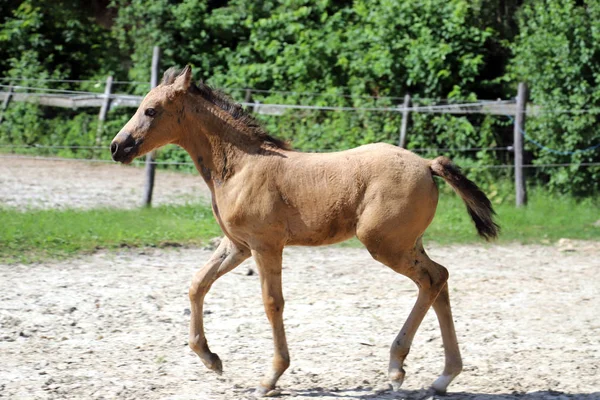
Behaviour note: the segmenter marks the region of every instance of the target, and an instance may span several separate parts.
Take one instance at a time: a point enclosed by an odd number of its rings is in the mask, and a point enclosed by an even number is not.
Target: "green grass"
[[[600,220],[600,206],[589,199],[578,201],[568,196],[553,195],[540,189],[531,191],[527,207],[516,208],[512,202],[494,205],[497,216],[497,221],[501,227],[499,242],[541,243],[552,243],[561,238],[595,240],[600,240],[600,227],[596,222]],[[444,192],[440,196],[437,212],[433,222],[426,232],[425,236],[428,241],[433,241],[441,244],[464,243],[477,241],[476,230],[466,211],[464,204],[456,194]]]
[[[62,258],[73,254],[88,253],[101,249],[114,249],[123,247],[170,246],[199,245],[212,237],[220,235],[221,231],[214,219],[210,208],[205,205],[188,205],[184,206],[165,206],[132,210],[119,210],[105,209],[84,211],[66,210],[44,210],[21,212],[0,208],[0,262],[29,262],[50,258]]]
[[[76,254],[89,253],[101,249],[115,249],[126,247],[196,246],[221,233],[209,207],[205,205],[188,205],[184,206],[165,206],[148,209],[124,210],[113,210],[109,209],[82,211],[67,210],[63,211],[53,210],[21,212],[7,209],[0,209],[0,262],[31,262],[51,258],[63,258]],[[495,206],[502,231],[499,242],[550,243],[562,238],[600,240],[600,225],[596,223],[600,218],[600,207],[591,200],[578,201],[565,196],[555,196],[539,190],[531,192],[529,206],[518,210],[511,204],[500,204]],[[426,241],[445,244],[477,242],[484,243],[479,238],[461,200],[455,194],[444,191],[440,196],[440,201],[435,219],[426,233]],[[355,239],[345,243],[349,246],[360,245]]]

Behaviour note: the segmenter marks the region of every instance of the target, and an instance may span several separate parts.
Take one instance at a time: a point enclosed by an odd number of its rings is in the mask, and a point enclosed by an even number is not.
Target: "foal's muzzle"
[[[110,149],[113,160],[119,162],[127,162],[131,161],[137,152],[138,144],[129,132],[122,132],[124,131],[118,133],[111,143]]]

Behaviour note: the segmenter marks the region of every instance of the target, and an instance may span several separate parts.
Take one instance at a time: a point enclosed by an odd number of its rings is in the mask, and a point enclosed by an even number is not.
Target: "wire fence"
[[[0,154],[0,158],[5,159],[24,159],[46,161],[55,161],[78,162],[104,163],[115,164],[113,160],[106,159],[86,158],[77,158],[55,157],[50,157],[30,155],[13,154],[9,155],[5,154]],[[164,161],[151,161],[152,164],[157,165],[181,165],[194,166],[194,162],[186,162]],[[134,165],[138,164],[141,165],[142,161],[140,160],[134,160]],[[145,166],[145,160],[143,163]]]
[[[223,90],[227,92],[236,92],[287,95],[291,95],[317,97],[326,97],[347,98],[400,101],[404,98],[400,96],[379,96],[359,94],[348,94],[336,92],[312,92],[285,90],[242,88],[228,87]],[[103,95],[99,92],[83,91],[76,91],[65,89],[53,89],[41,87],[36,87],[16,85],[12,82],[41,82],[63,84],[76,84],[91,83],[104,85],[106,81],[101,79],[95,80],[90,79],[86,80],[53,79],[51,78],[22,78],[2,77],[0,82],[9,82],[6,84],[0,84],[0,87],[7,88],[34,90],[38,91],[45,90],[49,92],[62,93],[74,93],[92,95]],[[416,97],[414,100],[429,102],[433,101],[437,103],[435,107],[442,107],[450,105],[454,105],[458,107],[462,105],[475,106],[479,106],[485,103],[506,102],[510,102],[514,103],[514,100],[480,100],[476,102],[450,98],[436,98]],[[600,108],[582,108],[578,109],[562,109],[544,110],[543,113],[561,113],[584,114],[600,114]],[[127,81],[113,80],[112,84],[150,87],[150,83],[141,81]],[[401,111],[402,108],[395,107],[384,111]],[[418,107],[411,107],[410,111],[419,112]],[[316,110],[320,106],[314,106]]]
[[[410,149],[411,151],[416,152],[443,151],[463,152],[482,151],[509,151],[513,148],[509,146],[505,147],[481,147],[459,148],[418,148]],[[0,148],[14,148],[37,149],[50,149],[54,148],[59,149],[93,149],[106,150],[108,146],[78,146],[80,145],[71,146],[37,145],[39,144],[29,145],[0,144]],[[319,150],[319,152],[328,151],[326,150]],[[328,150],[331,151],[339,151],[337,150]]]
[[[50,157],[33,155],[11,154],[0,154],[0,159],[23,159],[36,160],[55,161],[78,162],[105,163],[114,164],[114,160],[91,158],[77,158],[55,157]],[[524,164],[523,168],[569,167],[593,167],[600,166],[600,162],[583,162],[581,163],[551,163],[529,164]],[[461,167],[464,169],[511,169],[515,167],[513,164],[491,164],[489,165],[467,165]],[[174,166],[178,165],[195,166],[193,162],[157,161],[151,161],[153,165]],[[58,148],[63,149],[71,146],[44,146],[43,148]],[[142,165],[146,161],[134,160],[134,165]],[[89,146],[85,148],[96,148],[106,150],[108,149],[104,147],[97,147]],[[432,149],[427,150],[456,150],[454,149]],[[74,148],[80,148],[83,146],[72,146]],[[41,148],[36,146],[31,148]],[[464,149],[470,151],[471,149]]]
[[[544,145],[538,141],[537,141],[529,136],[524,129],[519,129],[521,134],[526,140],[542,150],[553,154],[562,155],[572,155],[589,152],[593,151],[600,148],[600,143],[595,144],[583,149],[579,149],[571,151],[567,151],[554,149]],[[514,118],[509,115],[505,116],[512,122],[514,123]]]
[[[266,103],[241,101],[241,105],[252,108],[256,111],[267,110],[302,110],[354,112],[394,112],[399,113],[408,111],[413,112],[440,112],[456,110],[462,112],[480,112],[482,107],[491,106],[497,107],[505,105],[509,106],[514,104],[514,100],[481,100],[476,102],[444,99],[442,104],[434,104],[414,105],[410,107],[396,106],[381,107],[313,105],[301,104]],[[31,86],[25,86],[9,84],[0,84],[0,88],[15,90],[26,90],[28,96],[71,95],[89,96],[99,99],[109,98],[115,100],[127,98],[141,101],[142,97],[131,94],[105,94],[100,92],[66,89],[59,89]],[[257,90],[253,89],[226,89],[226,91],[243,90],[250,93],[291,93],[302,94],[302,92]],[[360,98],[368,98],[379,101],[398,99],[394,97],[385,97],[341,95],[337,97]],[[323,96],[331,96],[331,93],[320,93],[304,92],[307,94]],[[435,100],[420,98],[413,101],[431,102]]]
[[[414,112],[429,112],[454,110],[468,113],[469,109],[476,113],[486,106],[515,105],[515,99],[505,100],[500,99],[492,100],[481,100],[473,101],[454,99],[416,97],[412,99],[413,103],[421,102],[422,104],[405,107],[401,106],[379,107],[315,105],[248,102],[243,101],[239,103],[247,107],[256,107],[286,110],[287,109],[331,111],[399,112],[407,111]],[[27,95],[40,96],[51,94],[80,95],[94,96],[102,98],[118,99],[128,97],[141,100],[142,96],[126,93],[105,95],[101,91],[95,92],[87,90],[58,89],[35,86],[16,85],[12,82],[40,82],[72,84],[77,83],[91,83],[105,85],[103,80],[74,80],[31,78],[0,78],[0,82],[9,82],[0,85],[2,89],[23,90],[28,91]],[[273,90],[246,88],[225,88],[224,92],[237,92],[269,94],[281,94],[320,97],[330,97],[354,99],[369,99],[377,101],[400,101],[402,97],[392,96],[377,96],[322,92],[303,92],[280,90]],[[548,114],[600,114],[600,108],[544,109],[534,107],[524,113],[535,116],[541,113]],[[127,85],[141,85],[150,86],[149,82],[131,81],[112,81],[112,84]],[[434,102],[436,104],[424,104]]]
[[[341,93],[337,90],[334,92],[316,92],[300,91],[282,90],[229,87],[224,90],[230,92],[258,93],[265,94],[290,95],[298,96],[321,97],[330,97],[353,98],[384,100],[399,101],[403,100],[403,97],[393,96],[379,96],[359,94],[353,94]],[[71,80],[61,79],[39,78],[13,78],[6,77],[0,78],[0,82],[10,82],[2,86],[15,86],[12,82],[39,82],[65,84],[81,84],[85,83],[104,84],[105,80],[101,79],[97,80]],[[134,81],[125,81],[113,80],[113,84],[150,87],[150,82]],[[419,97],[420,100],[427,101],[434,101],[442,103],[459,103],[463,101],[456,99],[432,98]]]
[[[303,92],[280,90],[269,90],[246,88],[226,88],[226,92],[245,92],[245,100],[240,104],[258,113],[280,115],[287,110],[297,110],[339,112],[378,112],[401,113],[404,120],[409,112],[420,113],[479,114],[491,114],[506,117],[516,128],[523,139],[542,151],[558,155],[567,156],[592,152],[600,149],[600,142],[581,149],[558,149],[550,147],[531,137],[524,128],[518,126],[513,116],[520,112],[538,117],[541,113],[567,114],[600,114],[600,108],[562,109],[544,109],[534,106],[519,111],[516,99],[504,99],[471,101],[451,99],[432,99],[420,98],[412,99],[412,105],[408,105],[405,97],[356,95],[337,92]],[[13,92],[25,92],[28,96],[52,98],[57,96],[73,100],[92,98],[102,102],[113,100],[114,105],[136,106],[143,100],[141,95],[101,92],[108,83],[102,80],[68,80],[45,78],[0,78],[1,94],[9,90]],[[91,145],[0,144],[0,158],[99,163],[113,163],[110,159],[97,158],[99,150],[108,152],[107,146]],[[263,103],[256,101],[248,101],[253,94],[268,95],[285,95],[330,98],[356,99],[359,105],[353,106],[303,104]],[[570,162],[568,163],[533,163],[516,166],[512,164],[463,165],[463,169],[502,169],[506,170],[518,168],[536,169],[565,167],[569,168],[592,167],[600,167],[600,162]],[[432,147],[414,148],[409,150],[418,153],[432,153],[515,152],[515,146],[492,146],[488,147]],[[21,151],[47,151],[74,150],[70,157],[42,156],[38,154],[6,154],[3,150],[14,153]],[[98,91],[43,87],[32,82],[47,84],[73,85],[94,84]],[[149,165],[194,167],[194,162],[174,161],[155,161],[145,162]],[[148,82],[111,80],[111,84],[150,87]],[[76,154],[78,150],[85,151],[92,151],[89,158]],[[374,106],[364,105],[364,99],[375,101]],[[405,104],[393,105],[388,103],[403,100]],[[94,103],[87,102],[84,106],[99,106]],[[333,150],[316,150],[313,152],[328,152]],[[133,165],[141,165],[141,161],[136,160]],[[375,105],[380,101],[385,103],[380,106]],[[16,81],[25,85],[15,85]]]

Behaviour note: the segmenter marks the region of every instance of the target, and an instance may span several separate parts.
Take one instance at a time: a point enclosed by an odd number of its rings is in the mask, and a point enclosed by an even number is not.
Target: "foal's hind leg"
[[[431,386],[438,392],[445,393],[448,385],[462,370],[462,360],[455,331],[449,298],[448,283],[443,288],[433,304],[433,307],[437,315],[441,331],[445,355],[445,366],[442,374]]]
[[[189,291],[189,295],[191,306],[191,319],[190,326],[189,345],[194,352],[198,355],[206,367],[218,373],[222,373],[222,364],[217,354],[211,352],[208,346],[204,331],[203,320],[203,304],[205,296],[213,283],[216,279],[233,269],[250,256],[250,251],[235,244],[226,237],[224,237],[217,249],[203,268],[194,275]]]
[[[405,374],[403,367],[404,361],[408,354],[416,332],[427,312],[445,286],[448,278],[448,272],[444,267],[430,260],[425,253],[419,240],[415,247],[406,251],[394,251],[379,244],[376,251],[369,249],[375,258],[395,271],[408,277],[418,285],[418,295],[416,303],[399,333],[392,344],[390,351],[389,375],[394,390],[399,390],[403,382]]]

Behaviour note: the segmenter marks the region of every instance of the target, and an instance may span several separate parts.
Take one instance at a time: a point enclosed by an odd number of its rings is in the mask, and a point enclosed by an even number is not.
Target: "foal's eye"
[[[145,111],[145,115],[150,117],[154,117],[156,114],[156,110],[153,108],[147,108]]]

